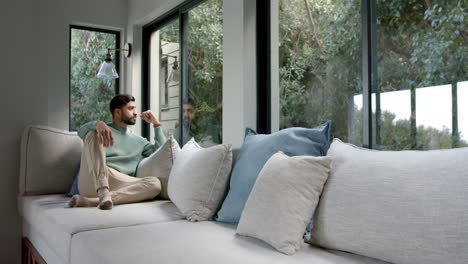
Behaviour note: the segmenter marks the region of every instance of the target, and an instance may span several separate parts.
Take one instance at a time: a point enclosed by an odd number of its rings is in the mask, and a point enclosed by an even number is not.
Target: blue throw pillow
[[[284,129],[280,131],[267,135],[257,134],[251,129],[247,128],[244,142],[239,152],[230,180],[230,189],[215,219],[217,221],[226,223],[237,224],[253,186],[259,173],[269,158],[279,150],[289,156],[298,156],[303,155],[318,156],[322,156],[326,155],[329,145],[329,134],[331,121],[327,121],[326,123],[314,128],[301,128],[297,127]]]
[[[78,185],[78,176],[79,170],[74,179],[74,181],[69,191],[66,195],[67,197],[71,197],[76,194],[79,194]]]

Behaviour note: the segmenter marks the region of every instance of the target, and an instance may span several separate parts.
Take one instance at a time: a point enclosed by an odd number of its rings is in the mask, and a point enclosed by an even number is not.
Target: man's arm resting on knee
[[[78,136],[83,140],[85,140],[87,134],[91,131],[96,131],[96,126],[98,122],[99,121],[91,121],[81,126],[78,130]]]
[[[102,121],[92,121],[87,123],[80,127],[78,131],[78,134],[84,141],[89,131],[97,131],[97,136],[99,143],[104,145],[104,147],[113,146],[114,142],[113,136],[111,131],[107,124]]]

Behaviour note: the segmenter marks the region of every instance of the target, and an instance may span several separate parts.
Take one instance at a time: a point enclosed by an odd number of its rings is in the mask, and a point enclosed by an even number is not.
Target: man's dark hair
[[[135,102],[135,98],[131,95],[127,94],[120,94],[115,96],[114,96],[110,102],[110,111],[113,117],[114,115],[114,110],[120,108],[125,105],[131,101]]]

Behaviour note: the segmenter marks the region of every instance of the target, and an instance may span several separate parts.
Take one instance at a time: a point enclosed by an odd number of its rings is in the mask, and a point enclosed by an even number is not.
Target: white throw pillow
[[[166,142],[156,151],[151,155],[149,157],[145,158],[139,163],[137,171],[136,176],[141,178],[151,176],[157,177],[161,183],[161,192],[158,197],[165,199],[169,199],[167,191],[167,187],[170,174],[172,168],[178,152],[181,150],[176,140],[171,136],[170,136]]]
[[[384,260],[391,263],[412,264],[438,264],[442,263],[459,264],[468,264],[468,148],[422,151],[383,151],[363,149],[334,139],[327,154],[333,159],[329,178],[324,188],[314,219],[314,227],[311,234],[313,243],[322,247],[340,250]]]
[[[206,148],[200,147],[193,138],[187,142],[179,153],[170,174],[168,186],[168,193],[170,198],[187,219],[191,221],[202,221],[207,220],[213,216],[219,208],[225,195],[227,189],[229,177],[232,165],[232,150],[230,144],[222,144]]]
[[[331,159],[327,157],[299,156],[290,157],[279,151],[269,159],[260,172],[241,216],[237,230],[237,234],[258,238],[268,243],[281,252],[290,255],[298,251],[303,243],[303,234],[313,214],[318,203],[321,192],[329,174]]]

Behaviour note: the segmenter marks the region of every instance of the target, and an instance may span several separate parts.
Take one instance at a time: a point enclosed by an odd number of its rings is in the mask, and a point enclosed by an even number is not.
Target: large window
[[[104,80],[96,77],[100,65],[105,57],[108,48],[119,48],[119,32],[98,29],[85,27],[71,26],[70,29],[70,106],[69,131],[75,131],[83,124],[90,121],[95,120],[111,121],[111,116],[108,105],[111,99],[118,91],[118,81],[112,80]],[[118,57],[115,52],[111,53],[118,72],[119,62]]]
[[[143,94],[145,103],[144,108],[150,108],[159,113],[159,117],[163,125],[162,129],[166,136],[173,135],[181,145],[187,142],[193,136],[201,146],[207,146],[222,143],[222,47],[223,43],[222,0],[208,0],[206,1],[190,1],[180,6],[170,13],[152,23],[144,28],[144,81]],[[144,123],[144,134],[152,139],[154,132]]]
[[[458,121],[468,117],[460,115],[457,105],[467,100],[463,92],[457,93],[467,85],[460,82],[467,80],[466,61],[467,48],[466,41],[461,32],[465,31],[463,1],[387,1],[377,0],[377,35],[377,88],[373,94],[374,103],[372,109],[375,126],[374,140],[376,147],[386,149],[434,149],[467,146],[468,138],[468,127]]]
[[[468,79],[465,59],[468,49],[463,32],[465,31],[463,1],[447,1],[443,2],[418,0],[409,1],[399,0],[386,1],[376,0],[339,0],[335,1],[317,0],[270,0],[271,86],[269,117],[260,114],[259,118],[271,120],[271,131],[292,126],[313,127],[329,119],[334,122],[333,136],[352,143],[378,149],[434,149],[467,146],[468,138],[467,116],[462,105],[467,101]]]

